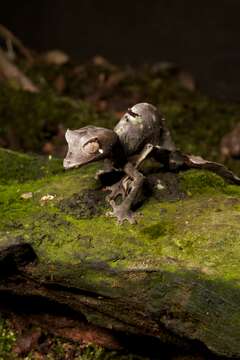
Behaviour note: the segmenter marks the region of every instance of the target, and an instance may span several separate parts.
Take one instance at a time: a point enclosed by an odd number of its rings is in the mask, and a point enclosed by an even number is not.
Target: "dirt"
[[[59,208],[65,213],[71,215],[77,219],[92,218],[103,214],[107,207],[105,199],[106,193],[100,190],[86,189],[74,194],[69,198],[62,200],[59,204]]]

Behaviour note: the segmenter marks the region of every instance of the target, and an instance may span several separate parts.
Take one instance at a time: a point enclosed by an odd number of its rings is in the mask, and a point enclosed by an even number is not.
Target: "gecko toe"
[[[112,211],[107,212],[106,215],[112,217],[116,217],[117,219],[118,224],[122,225],[125,222],[123,221],[127,221],[131,224],[135,224],[137,222],[134,214],[131,210],[127,210],[127,209],[120,205],[116,205],[114,201],[112,200],[111,199],[110,204],[112,207]]]

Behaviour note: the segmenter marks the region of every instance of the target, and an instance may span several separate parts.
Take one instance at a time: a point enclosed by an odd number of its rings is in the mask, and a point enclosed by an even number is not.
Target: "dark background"
[[[111,62],[137,64],[165,61],[175,62],[192,72],[195,77],[200,88],[209,94],[216,97],[240,100],[240,0],[234,0],[157,0],[129,1],[71,0],[44,0],[38,1],[10,0],[1,2],[0,21],[11,30],[31,48],[42,50],[57,48],[64,50],[77,60],[84,61],[97,54],[105,55]]]

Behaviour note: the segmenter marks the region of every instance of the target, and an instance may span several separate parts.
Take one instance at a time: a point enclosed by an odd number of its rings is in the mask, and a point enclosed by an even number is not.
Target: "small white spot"
[[[42,196],[40,200],[41,205],[43,205],[47,203],[48,201],[52,201],[56,196],[57,195],[52,195],[48,194],[43,196]]]
[[[159,179],[156,185],[156,187],[158,190],[162,190],[166,188],[165,187],[161,182]]]
[[[103,149],[100,148],[98,151],[100,151],[98,152],[102,154],[103,153]]]

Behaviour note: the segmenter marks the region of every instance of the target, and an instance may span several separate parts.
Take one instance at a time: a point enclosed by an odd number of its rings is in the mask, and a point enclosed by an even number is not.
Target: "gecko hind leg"
[[[127,194],[128,190],[128,186],[127,181],[130,180],[128,176],[124,176],[123,178],[116,183],[110,186],[105,187],[104,191],[110,191],[110,194],[107,195],[106,200],[110,202],[110,201],[114,200],[116,202],[118,198],[122,198],[120,199],[124,200]]]
[[[125,220],[127,220],[131,223],[135,222],[134,216],[132,210],[131,212],[131,207],[136,204],[140,196],[144,179],[144,177],[137,169],[152,151],[155,147],[151,144],[146,144],[141,152],[138,156],[134,164],[130,162],[125,165],[124,170],[126,174],[121,180],[111,186],[107,187],[106,186],[106,190],[110,190],[111,192],[106,199],[110,204],[112,208],[112,211],[107,213],[107,215],[112,216],[116,216],[120,224]],[[118,204],[119,197],[122,199],[122,203]]]

